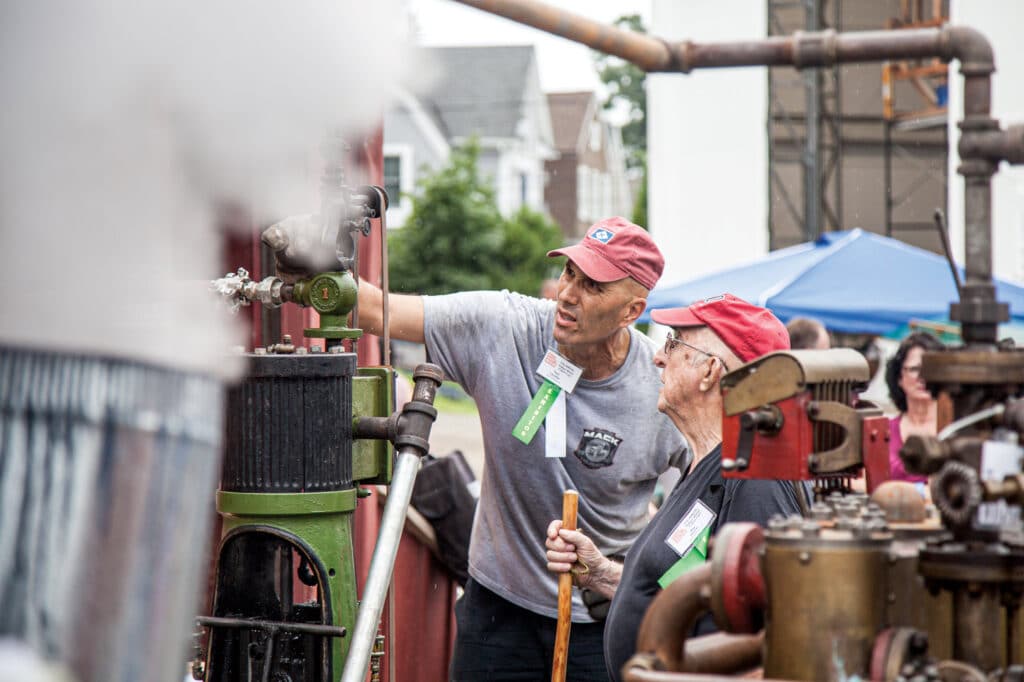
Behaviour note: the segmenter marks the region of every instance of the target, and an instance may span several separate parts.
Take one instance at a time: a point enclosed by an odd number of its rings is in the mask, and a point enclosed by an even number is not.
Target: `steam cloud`
[[[197,3],[150,0],[37,0],[5,4],[0,12],[0,83],[6,108],[0,120],[0,255],[0,343],[129,356],[186,369],[224,373],[224,349],[242,337],[207,291],[207,280],[222,275],[212,209],[219,199],[243,200],[269,219],[316,209],[318,144],[330,129],[352,133],[376,124],[406,61],[399,0],[334,1],[206,0]]]

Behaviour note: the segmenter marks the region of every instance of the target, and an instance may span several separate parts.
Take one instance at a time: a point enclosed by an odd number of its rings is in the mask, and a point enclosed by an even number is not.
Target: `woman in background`
[[[928,391],[921,376],[922,355],[926,352],[944,349],[943,344],[933,336],[924,332],[914,332],[902,341],[896,353],[888,362],[886,368],[886,381],[892,401],[901,413],[890,420],[889,460],[890,464],[890,480],[900,480],[926,484],[927,477],[908,474],[899,456],[899,452],[906,438],[913,435],[934,436],[937,431],[937,402]]]

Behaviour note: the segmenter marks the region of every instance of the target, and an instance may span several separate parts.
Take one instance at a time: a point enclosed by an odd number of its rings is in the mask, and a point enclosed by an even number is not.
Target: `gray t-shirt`
[[[614,375],[599,381],[581,380],[566,401],[566,452],[564,458],[545,458],[545,434],[543,426],[528,446],[513,437],[513,428],[543,381],[535,372],[547,350],[557,348],[552,335],[555,303],[506,292],[471,292],[423,298],[427,355],[476,400],[483,429],[486,463],[469,552],[469,574],[480,584],[513,603],[541,615],[557,618],[557,577],[546,570],[544,539],[548,522],[562,515],[562,492],[570,488],[579,491],[578,524],[605,555],[623,554],[647,523],[649,501],[658,475],[671,466],[682,467],[686,462],[685,441],[673,424],[656,409],[661,374],[653,363],[656,345],[631,328],[628,358]],[[591,622],[576,590],[573,603],[573,621]]]

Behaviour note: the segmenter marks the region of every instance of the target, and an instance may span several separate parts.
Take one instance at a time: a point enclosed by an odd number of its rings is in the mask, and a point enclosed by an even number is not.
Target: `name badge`
[[[680,556],[686,555],[701,536],[705,530],[709,530],[717,515],[708,506],[698,499],[676,525],[664,541]]]
[[[554,384],[567,393],[572,393],[582,374],[582,368],[578,367],[555,351],[549,349],[546,353],[536,371],[538,375]]]

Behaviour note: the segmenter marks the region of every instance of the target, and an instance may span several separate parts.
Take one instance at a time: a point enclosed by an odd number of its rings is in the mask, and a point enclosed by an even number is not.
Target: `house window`
[[[524,207],[527,206],[528,196],[528,178],[526,173],[519,173],[520,197],[520,206]]]
[[[383,162],[384,188],[387,193],[389,201],[389,206],[397,207],[401,205],[401,157],[397,155],[385,155]]]

